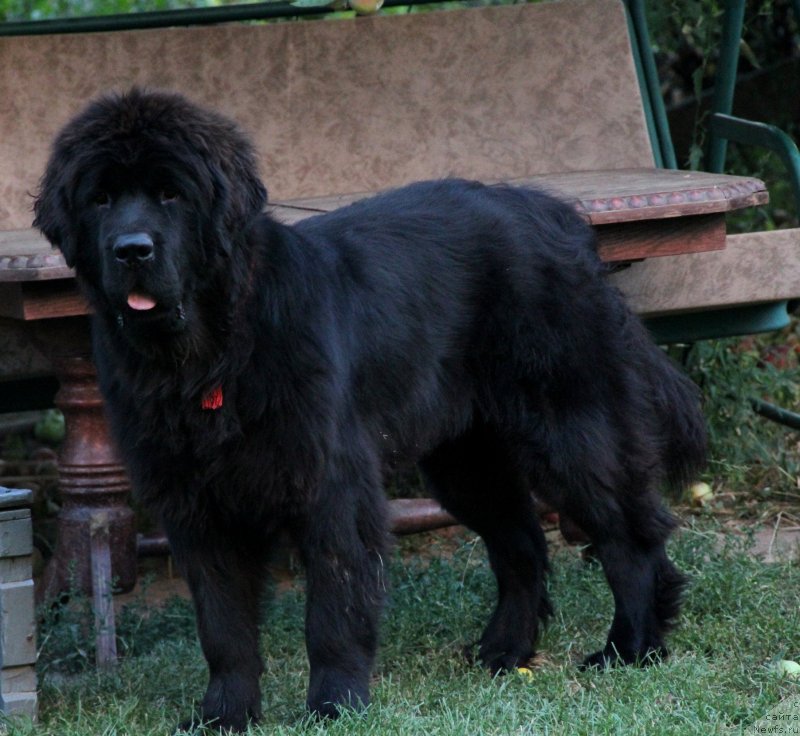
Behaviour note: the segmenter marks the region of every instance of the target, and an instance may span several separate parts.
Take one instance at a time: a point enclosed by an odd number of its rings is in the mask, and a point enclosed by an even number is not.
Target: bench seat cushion
[[[238,120],[255,140],[266,185],[275,200],[377,190],[418,180],[453,175],[497,181],[557,171],[646,167],[654,165],[621,1],[617,0],[567,0],[560,2],[454,10],[365,18],[46,36],[0,38],[0,230],[30,227],[31,201],[54,134],[92,95],[137,84],[180,91]]]
[[[654,258],[634,263],[630,267],[611,275],[611,279],[625,294],[634,310],[643,316],[671,314],[735,307],[747,304],[800,299],[800,228],[727,236],[725,250]]]

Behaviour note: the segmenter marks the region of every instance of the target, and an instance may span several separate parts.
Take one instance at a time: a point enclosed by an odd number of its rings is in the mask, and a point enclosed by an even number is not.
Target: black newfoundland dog
[[[265,559],[279,531],[288,531],[301,551],[307,574],[308,707],[317,714],[335,717],[340,707],[366,705],[385,587],[387,521],[381,481],[388,467],[418,461],[441,504],[484,539],[497,581],[498,601],[480,640],[479,659],[492,672],[506,671],[531,659],[540,623],[551,611],[545,590],[546,544],[532,505],[532,491],[576,522],[591,539],[613,593],[616,609],[605,646],[584,661],[587,666],[651,661],[665,655],[664,636],[677,614],[684,579],[665,555],[665,542],[675,523],[660,501],[659,486],[682,483],[704,463],[705,436],[695,388],[664,356],[604,277],[590,230],[571,207],[539,192],[454,179],[417,183],[287,227],[264,213],[266,198],[250,144],[233,123],[172,94],[135,91],[94,101],[58,134],[35,204],[35,225],[64,252],[94,309],[94,354],[116,439],[126,459],[137,496],[164,524],[176,559],[190,584],[210,680],[200,711],[204,720],[239,731],[261,713],[258,625]]]

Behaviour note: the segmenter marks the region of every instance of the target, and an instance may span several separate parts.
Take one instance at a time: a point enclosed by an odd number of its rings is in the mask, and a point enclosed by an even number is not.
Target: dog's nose
[[[127,266],[137,266],[146,263],[154,258],[154,244],[151,236],[143,232],[137,232],[118,236],[113,243],[113,252],[117,261]]]

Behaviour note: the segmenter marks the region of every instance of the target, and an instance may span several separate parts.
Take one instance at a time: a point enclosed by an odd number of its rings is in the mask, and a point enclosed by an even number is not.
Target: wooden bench
[[[354,19],[251,25],[236,24],[0,38],[0,129],[0,246],[8,258],[0,263],[0,314],[17,321],[10,348],[20,349],[19,321],[35,326],[41,348],[50,350],[65,383],[60,402],[68,416],[68,438],[63,459],[65,504],[56,559],[77,558],[81,569],[87,570],[87,508],[113,499],[119,513],[111,518],[115,571],[124,587],[131,585],[132,521],[122,508],[127,488],[108,445],[85,351],[85,308],[76,296],[70,273],[30,230],[31,203],[54,133],[94,95],[133,84],[177,90],[236,119],[255,140],[263,176],[280,216],[314,211],[322,201],[372,192],[416,180],[454,175],[490,181],[531,180],[581,201],[603,203],[612,219],[594,218],[598,228],[609,226],[640,250],[618,250],[613,259],[625,267],[612,277],[657,330],[661,318],[713,315],[722,326],[734,324],[735,306],[755,307],[771,327],[786,321],[786,300],[800,295],[795,235],[767,247],[756,238],[725,239],[724,215],[731,208],[765,202],[763,186],[755,180],[709,179],[679,182],[684,208],[648,210],[648,196],[661,197],[664,177],[688,176],[655,171],[667,164],[642,65],[641,47],[631,40],[626,4],[618,0],[567,0],[561,2],[464,9]],[[714,206],[693,215],[691,193],[701,191]],[[73,436],[79,424],[83,442]]]

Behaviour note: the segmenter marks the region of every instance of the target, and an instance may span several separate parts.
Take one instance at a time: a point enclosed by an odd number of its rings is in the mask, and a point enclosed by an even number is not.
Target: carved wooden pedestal
[[[136,555],[134,514],[128,505],[129,483],[110,437],[93,364],[91,360],[88,318],[78,316],[65,319],[31,322],[32,332],[37,346],[51,361],[61,385],[55,402],[65,417],[66,434],[59,460],[59,468],[62,508],[58,518],[56,549],[44,575],[41,596],[51,596],[72,586],[87,593],[91,591],[90,540],[90,519],[97,510],[106,512],[109,523],[109,540],[112,557],[112,573],[117,589],[130,590],[136,581]]]

